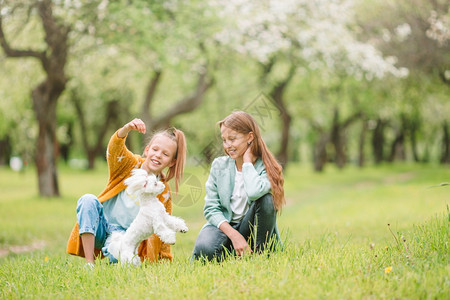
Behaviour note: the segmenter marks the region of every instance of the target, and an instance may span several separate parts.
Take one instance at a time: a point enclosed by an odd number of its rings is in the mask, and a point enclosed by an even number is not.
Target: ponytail
[[[179,183],[182,179],[186,158],[186,141],[184,133],[180,130],[173,128],[173,133],[177,146],[177,150],[174,159],[176,159],[176,163],[167,170],[166,177],[166,182],[173,178],[175,178],[175,191],[178,192]]]
[[[271,185],[272,194],[274,199],[274,207],[277,211],[281,210],[282,206],[286,203],[284,195],[284,179],[281,166],[273,155],[269,150],[264,142],[261,137],[258,137],[258,143],[261,150],[261,156],[266,169],[267,174]]]

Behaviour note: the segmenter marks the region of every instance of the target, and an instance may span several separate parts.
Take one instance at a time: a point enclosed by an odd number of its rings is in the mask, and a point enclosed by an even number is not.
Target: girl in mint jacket
[[[222,259],[227,251],[239,256],[253,252],[259,252],[279,241],[279,236],[276,224],[276,217],[277,213],[285,202],[283,185],[284,181],[281,167],[267,147],[261,136],[259,128],[252,116],[244,112],[237,111],[233,113],[218,123],[220,128],[224,150],[228,156],[219,157],[213,161],[209,177],[206,183],[206,191],[204,213],[207,222],[198,235],[193,252],[193,259]]]

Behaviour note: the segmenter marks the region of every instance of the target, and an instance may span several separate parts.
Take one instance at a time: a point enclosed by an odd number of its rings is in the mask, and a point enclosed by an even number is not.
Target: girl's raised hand
[[[243,156],[243,161],[245,162],[249,162],[254,163],[256,161],[256,157],[253,155],[252,151],[252,147],[251,143],[250,143],[247,148]]]
[[[125,125],[125,126],[129,128],[130,132],[132,130],[135,130],[141,133],[145,134],[146,132],[146,128],[145,123],[140,119],[136,118],[134,119]]]
[[[140,119],[136,118],[126,124],[119,130],[118,135],[119,137],[124,138],[131,130],[135,130],[143,134],[147,133],[146,132],[146,128],[145,123]]]

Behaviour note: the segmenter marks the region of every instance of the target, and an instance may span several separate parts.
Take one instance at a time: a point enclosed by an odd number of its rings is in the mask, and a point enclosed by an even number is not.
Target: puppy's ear
[[[134,169],[132,172],[133,175],[129,177],[124,180],[124,184],[128,186],[126,191],[130,194],[135,194],[145,187],[145,185],[147,180],[147,176],[143,174],[147,174],[145,170],[139,169]]]

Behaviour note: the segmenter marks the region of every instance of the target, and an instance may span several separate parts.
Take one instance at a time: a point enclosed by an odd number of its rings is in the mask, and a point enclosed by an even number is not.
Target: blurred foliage
[[[327,132],[331,129],[334,110],[337,107],[342,121],[358,112],[363,116],[344,131],[349,161],[355,161],[362,121],[368,121],[368,135],[364,150],[371,161],[370,136],[377,118],[387,122],[385,147],[387,152],[404,120],[415,126],[414,133],[421,157],[437,161],[441,155],[442,141],[442,127],[450,115],[449,86],[444,79],[450,74],[448,40],[432,39],[434,11],[440,21],[448,17],[448,4],[444,1],[360,1],[353,12],[348,5],[348,16],[356,16],[356,20],[343,20],[344,16],[329,15],[326,25],[332,20],[342,20],[350,34],[358,38],[355,45],[367,44],[378,48],[385,57],[396,56],[396,67],[410,69],[408,78],[397,78],[391,75],[380,78],[354,76],[341,70],[356,67],[347,57],[346,67],[329,68],[325,53],[305,60],[305,49],[295,44],[274,52],[275,63],[269,73],[263,76],[268,64],[252,52],[239,51],[232,42],[239,39],[231,39],[228,45],[219,35],[238,19],[232,19],[220,9],[228,4],[222,1],[210,1],[209,5],[200,0],[180,1],[105,1],[54,1],[54,13],[72,26],[69,58],[66,71],[70,79],[58,106],[58,139],[61,144],[70,143],[70,157],[79,158],[84,156],[80,123],[76,113],[73,100],[76,96],[82,105],[87,126],[89,143],[96,143],[98,127],[105,121],[107,104],[112,100],[119,101],[121,110],[120,117],[108,130],[109,134],[129,119],[142,116],[142,107],[149,83],[155,72],[161,72],[161,80],[158,84],[151,109],[152,117],[165,112],[194,90],[199,74],[206,71],[216,84],[206,92],[203,103],[192,112],[178,116],[172,120],[173,125],[184,130],[187,136],[190,163],[204,162],[204,151],[212,144],[220,150],[220,143],[216,138],[216,123],[234,110],[251,110],[255,100],[262,94],[266,95],[276,83],[283,79],[291,66],[296,66],[295,74],[286,91],[285,103],[293,119],[290,130],[289,156],[293,160],[312,161],[312,144],[319,138],[315,126]],[[41,66],[28,59],[11,60],[0,55],[0,140],[10,136],[13,155],[32,156],[37,133],[30,92],[42,77]],[[5,34],[13,45],[20,48],[32,47],[39,49],[43,33],[31,1],[3,1],[0,6]],[[242,34],[245,41],[264,37],[264,30],[275,30],[269,26],[271,8],[264,4],[248,3],[264,11],[246,12],[249,22],[256,24],[253,38],[250,25]],[[277,32],[288,33],[290,39],[303,29],[311,30],[324,15],[311,13],[307,22],[300,22],[293,10],[284,25],[288,30],[279,27]],[[265,123],[263,134],[271,149],[276,152],[279,146],[281,124],[277,113],[260,119]],[[143,140],[131,136],[134,151],[141,152]],[[279,18],[290,11],[279,9],[272,12]],[[305,1],[287,1],[305,9]],[[346,56],[336,55],[337,65],[341,66],[339,59]],[[238,1],[232,1],[228,5],[237,5]],[[332,27],[325,30],[333,34]],[[404,145],[411,147],[407,139]],[[416,60],[418,54],[424,59]],[[279,25],[279,19],[272,24]],[[411,151],[407,150],[409,160]]]

